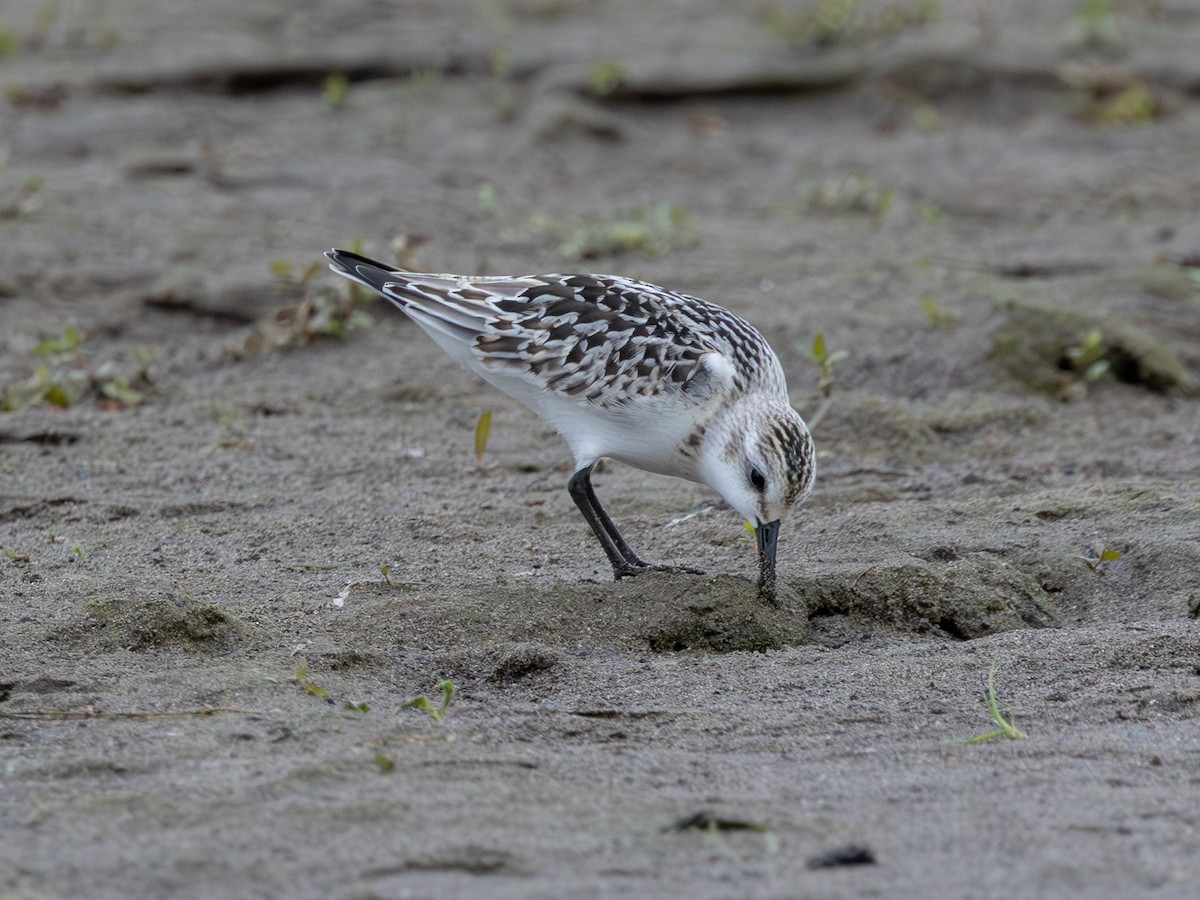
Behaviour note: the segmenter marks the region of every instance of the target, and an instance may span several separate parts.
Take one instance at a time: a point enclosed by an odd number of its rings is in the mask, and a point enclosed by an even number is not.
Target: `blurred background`
[[[811,354],[814,334],[856,354],[843,379],[880,388],[904,382],[909,397],[946,389],[995,347],[997,308],[1013,298],[1043,300],[1173,334],[1172,351],[1195,365],[1200,186],[1200,7],[1182,0],[780,0],[773,2],[518,0],[399,2],[214,1],[168,7],[145,0],[9,0],[0,14],[0,348],[6,385],[29,375],[36,341],[63,335],[68,323],[168,357],[181,340],[228,338],[255,351],[340,331],[351,313],[346,296],[328,297],[314,262],[328,245],[348,246],[407,267],[472,274],[590,269],[642,276],[748,311],[778,340]],[[1089,350],[1090,320],[1073,324],[1053,365],[1072,377],[1039,370],[1038,390],[1073,394],[1088,364],[1129,350],[1109,335]],[[929,364],[952,346],[964,365]],[[1154,377],[1174,384],[1184,378],[1178,367]],[[1073,375],[1066,353],[1074,348],[1082,364]],[[9,409],[31,402],[9,390]],[[318,308],[292,311],[308,295]],[[285,305],[284,323],[265,321]]]

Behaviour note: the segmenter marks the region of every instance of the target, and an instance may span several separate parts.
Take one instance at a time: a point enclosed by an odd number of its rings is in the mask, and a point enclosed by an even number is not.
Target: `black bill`
[[[776,602],[776,559],[777,541],[780,524],[779,520],[767,523],[760,523],[755,530],[756,543],[759,556],[760,572],[759,576],[758,591],[760,598],[772,603]]]

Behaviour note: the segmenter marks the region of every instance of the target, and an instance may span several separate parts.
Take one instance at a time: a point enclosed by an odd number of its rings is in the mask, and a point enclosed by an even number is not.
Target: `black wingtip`
[[[364,265],[387,272],[392,270],[387,265],[353,252],[336,248],[325,251],[325,256],[342,271],[354,274],[356,265]]]
[[[396,281],[397,270],[382,263],[350,251],[333,248],[324,253],[330,261],[330,269],[336,273],[343,275],[383,294],[387,285]]]

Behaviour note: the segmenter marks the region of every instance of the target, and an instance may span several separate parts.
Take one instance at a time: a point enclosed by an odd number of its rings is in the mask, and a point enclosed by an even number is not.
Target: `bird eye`
[[[766,489],[766,479],[763,473],[756,467],[751,467],[749,474],[749,479],[752,486],[755,490],[761,493]]]

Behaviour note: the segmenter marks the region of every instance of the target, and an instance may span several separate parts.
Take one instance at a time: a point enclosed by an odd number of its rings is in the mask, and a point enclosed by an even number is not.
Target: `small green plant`
[[[76,369],[56,366],[52,369],[44,363],[38,363],[33,375],[25,381],[7,385],[0,392],[0,411],[11,412],[21,411],[42,403],[63,408],[70,407],[87,393],[88,381],[87,374]]]
[[[58,0],[46,0],[38,9],[36,20],[36,29],[26,35],[24,43],[30,48],[41,49],[45,43],[51,30],[59,20],[60,16],[62,3]]]
[[[824,396],[828,398],[831,394],[834,380],[833,371],[836,364],[849,357],[849,352],[842,349],[829,354],[823,333],[817,332],[813,340],[811,350],[801,352],[819,370],[820,374],[819,388]]]
[[[138,366],[135,370],[120,366],[113,360],[106,361],[93,369],[89,368],[92,358],[78,352],[86,336],[74,323],[68,323],[60,334],[42,338],[33,346],[33,352],[47,360],[36,365],[33,375],[24,381],[7,385],[0,389],[0,411],[21,411],[40,404],[67,408],[86,398],[93,398],[99,407],[106,409],[121,409],[141,404],[145,398],[144,389],[152,385],[149,369],[153,357],[143,348],[135,348],[133,354]]]
[[[1011,739],[1024,739],[1028,736],[1018,729],[1000,713],[995,687],[995,666],[988,669],[985,679],[982,700],[992,720],[998,726],[994,730],[965,739],[957,740],[953,743],[964,745],[980,743],[1000,737]]]
[[[345,703],[345,707],[350,710],[365,714],[370,711],[370,706],[365,702],[355,702],[348,700]]]
[[[320,698],[325,699],[329,697],[329,691],[308,679],[310,671],[307,661],[304,657],[300,657],[292,681],[298,685],[305,693]]]
[[[1104,564],[1113,560],[1120,559],[1122,555],[1122,551],[1103,547],[1095,551],[1095,556],[1078,556],[1094,571],[1100,571]]]
[[[0,218],[16,218],[36,212],[44,203],[44,177],[36,174],[26,179],[20,187],[6,188],[0,193]],[[14,105],[24,105],[29,99],[27,92],[19,85],[9,85],[6,89],[7,100]]]
[[[946,220],[946,213],[934,203],[925,203],[920,206],[919,210],[919,214],[922,224],[933,226],[939,226],[945,224]]]
[[[560,245],[559,252],[564,256],[576,259],[590,259],[606,255],[634,252],[650,257],[659,257],[672,250],[693,246],[698,240],[698,227],[694,218],[678,205],[666,203],[635,207],[627,217],[587,224],[575,228]]]
[[[102,403],[109,403],[116,408],[130,407],[142,403],[144,399],[144,394],[133,388],[124,377],[115,376],[111,379],[99,385],[99,389],[102,397]]]
[[[348,96],[350,82],[348,76],[342,73],[333,73],[326,76],[322,81],[321,96],[324,103],[332,109],[337,109],[344,105]]]
[[[806,210],[829,213],[845,213],[849,212],[868,213],[880,221],[886,216],[894,202],[894,192],[883,187],[870,174],[831,175],[818,181],[805,181],[798,186],[801,201]]]
[[[1096,102],[1085,115],[1086,119],[1098,125],[1114,127],[1143,125],[1152,121],[1160,114],[1159,102],[1144,81],[1136,79],[1131,85],[1113,96]]]
[[[307,286],[322,269],[323,265],[320,260],[312,260],[298,273],[293,261],[285,259],[275,259],[268,264],[268,268],[273,277],[285,285]]]
[[[455,689],[451,679],[445,679],[439,682],[438,688],[441,694],[441,701],[435,706],[425,695],[420,695],[406,702],[405,706],[423,710],[439,725],[443,723],[445,716],[454,696]]]
[[[1111,365],[1106,356],[1107,350],[1102,331],[1098,329],[1092,329],[1085,334],[1077,345],[1066,349],[1060,367],[1066,370],[1077,373],[1079,380],[1085,383],[1092,383],[1110,373]]]
[[[501,207],[495,187],[491,182],[482,182],[478,188],[476,197],[478,206],[481,212],[491,215],[496,215],[501,211]]]
[[[8,548],[3,548],[3,553],[10,561],[18,563],[30,561],[31,556],[27,554],[17,552]]]
[[[1068,38],[1070,43],[1100,50],[1119,48],[1123,42],[1121,27],[1112,6],[1111,0],[1084,0],[1069,27]]]
[[[34,352],[39,355],[50,356],[72,352],[81,344],[84,338],[83,334],[74,323],[68,323],[60,335],[40,339],[34,346]]]
[[[381,753],[378,752],[373,755],[372,760],[381,773],[388,773],[394,770],[396,765],[393,759]]]
[[[480,471],[484,471],[484,456],[492,427],[492,413],[490,409],[484,409],[480,415],[475,428],[474,437],[474,447],[477,467]]]
[[[276,310],[259,321],[239,346],[229,346],[226,351],[235,356],[259,352],[285,350],[309,344],[319,338],[342,338],[350,331],[373,324],[371,317],[359,307],[368,295],[350,282],[317,281],[317,277],[324,269],[324,260],[312,260],[300,269],[288,259],[277,259],[268,264],[269,271],[276,280],[279,293],[300,298]],[[358,241],[351,251],[358,252]]]
[[[932,134],[938,131],[941,127],[940,117],[936,109],[931,103],[924,102],[917,105],[913,110],[911,116],[913,125],[921,132],[927,134]]]
[[[596,96],[603,97],[611,94],[622,86],[626,72],[626,66],[623,60],[616,59],[609,59],[596,62],[590,68],[588,76],[588,86]]]
[[[863,30],[864,22],[859,0],[820,0],[815,7],[800,13],[785,12],[778,6],[771,6],[763,12],[763,22],[792,45],[806,45],[827,46],[847,40],[855,33]]]
[[[925,295],[920,302],[921,307],[924,312],[929,323],[935,329],[945,328],[957,323],[961,318],[958,314],[946,311],[932,295]]]
[[[16,33],[8,27],[0,26],[0,58],[15,55],[20,46],[20,41]]]
[[[879,6],[869,6],[858,0],[820,0],[816,4],[798,12],[785,11],[777,3],[767,7],[762,14],[762,22],[791,45],[826,47],[850,41],[891,36],[907,28],[927,24],[938,17],[940,10],[936,0],[904,0]]]

